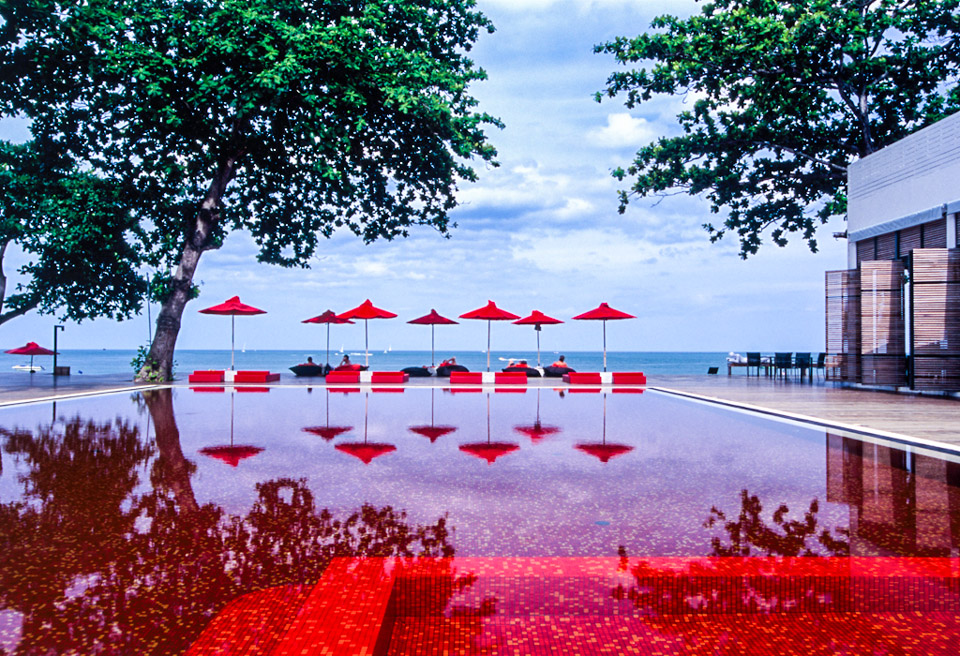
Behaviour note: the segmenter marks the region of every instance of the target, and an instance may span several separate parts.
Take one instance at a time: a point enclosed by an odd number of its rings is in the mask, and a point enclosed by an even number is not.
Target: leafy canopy
[[[476,178],[466,160],[474,156],[491,162],[495,154],[481,128],[498,120],[473,110],[477,102],[466,92],[469,83],[486,77],[465,55],[480,31],[494,28],[469,0],[32,0],[3,3],[3,66],[0,75],[7,110],[29,115],[38,139],[87,163],[94,173],[124,182],[135,194],[131,201],[138,216],[152,232],[153,259],[173,266],[193,232],[196,212],[215,212],[214,229],[198,247],[216,248],[230,229],[248,229],[260,247],[259,259],[286,266],[305,265],[317,248],[318,239],[342,227],[369,241],[406,235],[412,225],[430,225],[445,233],[458,181]]]
[[[680,135],[664,137],[640,149],[631,165],[612,172],[618,180],[630,180],[630,188],[620,192],[620,212],[624,212],[632,197],[682,192],[707,197],[713,213],[727,212],[723,225],[704,224],[713,242],[733,231],[739,237],[741,257],[756,253],[766,230],[775,244],[785,246],[788,233],[799,233],[815,253],[817,226],[846,213],[846,165],[958,109],[960,100],[954,81],[960,69],[960,19],[957,0],[896,1],[892,0],[718,0],[701,5],[701,13],[685,20],[668,15],[655,18],[652,31],[633,38],[621,37],[595,47],[595,52],[612,54],[620,64],[639,67],[614,73],[596,98],[624,96],[627,108],[641,107],[657,95],[683,94],[692,101],[691,109],[678,114]]]

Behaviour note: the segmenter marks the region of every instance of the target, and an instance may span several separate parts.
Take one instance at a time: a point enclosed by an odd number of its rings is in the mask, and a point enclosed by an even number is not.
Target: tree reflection
[[[214,503],[198,505],[189,480],[195,466],[182,455],[170,389],[146,393],[145,397],[156,431],[155,445],[143,440],[137,428],[120,421],[100,425],[75,418],[60,426],[5,433],[7,451],[23,457],[27,472],[19,478],[24,490],[20,501],[0,505],[0,601],[5,609],[21,612],[23,620],[17,654],[79,653],[86,654],[181,654],[228,601],[246,593],[278,585],[315,583],[334,556],[453,556],[446,516],[429,525],[412,525],[403,511],[366,505],[344,517],[319,508],[305,480],[278,479],[256,485],[257,500],[245,516],[231,516]],[[151,460],[149,488],[140,485],[139,471]]]

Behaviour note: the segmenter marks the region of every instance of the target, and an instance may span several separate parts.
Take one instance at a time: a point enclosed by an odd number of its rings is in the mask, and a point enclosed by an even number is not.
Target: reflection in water
[[[536,409],[536,418],[534,424],[514,426],[514,429],[528,436],[532,442],[536,443],[542,440],[546,437],[557,433],[561,431],[559,426],[546,425],[541,422],[540,411],[540,398],[541,390],[538,386],[536,393],[537,402]]]
[[[411,426],[407,429],[428,438],[431,443],[435,442],[438,438],[456,431],[458,427],[447,425],[436,425],[434,421],[434,404],[435,390],[432,386],[430,390],[431,398],[431,402],[430,425],[419,425]]]
[[[383,443],[368,442],[368,430],[369,392],[366,392],[364,402],[364,442],[343,443],[337,444],[334,448],[339,451],[349,454],[361,460],[365,465],[369,465],[374,458],[387,454],[396,450],[396,446],[391,444]]]
[[[230,444],[206,447],[199,450],[201,454],[217,459],[233,467],[237,467],[241,460],[255,456],[264,450],[262,447],[247,445],[240,445],[234,444],[234,424],[235,402],[235,391],[232,387],[230,390]]]
[[[315,434],[321,437],[326,441],[330,441],[342,434],[350,431],[354,427],[350,426],[335,425],[331,426],[330,421],[330,410],[329,408],[331,391],[324,387],[326,414],[325,426],[319,426],[303,427],[303,431]],[[308,387],[308,392],[313,390]]]
[[[603,397],[602,441],[599,443],[577,443],[574,448],[597,458],[603,463],[607,463],[611,459],[615,457],[632,451],[634,447],[629,445],[606,442],[607,395],[604,391]]]
[[[258,589],[287,584],[307,584],[316,582],[333,557],[341,556],[452,556],[451,536],[445,516],[426,526],[410,524],[404,512],[365,504],[345,517],[317,508],[305,481],[282,478],[256,484],[257,500],[244,516],[231,516],[214,504],[197,504],[190,481],[194,466],[183,456],[169,388],[144,394],[157,433],[155,446],[142,437],[137,428],[119,420],[103,425],[76,419],[34,431],[4,431],[7,452],[22,458],[28,473],[20,477],[22,500],[0,505],[0,597],[4,610],[18,612],[21,622],[16,653],[181,654],[208,622],[230,599]],[[138,472],[154,456],[149,488],[140,485]]]
[[[490,415],[490,393],[486,392],[486,401],[487,442],[484,442],[463,444],[458,447],[461,451],[485,460],[491,465],[500,457],[510,453],[520,448],[518,444],[507,442],[491,442]]]

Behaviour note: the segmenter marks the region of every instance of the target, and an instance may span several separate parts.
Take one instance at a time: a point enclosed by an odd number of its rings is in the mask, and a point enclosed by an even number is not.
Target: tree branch
[[[790,153],[795,156],[829,168],[839,173],[846,174],[846,168],[817,158],[796,149],[787,146],[776,144],[766,141],[758,141],[757,145],[777,150],[782,150]]]

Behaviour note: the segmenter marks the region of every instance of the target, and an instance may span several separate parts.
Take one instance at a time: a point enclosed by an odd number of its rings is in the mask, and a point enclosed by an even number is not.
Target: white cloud
[[[607,115],[607,125],[602,128],[590,130],[587,134],[588,139],[601,146],[611,148],[636,147],[653,141],[658,135],[658,131],[644,118],[633,117],[628,113],[615,113]]]

